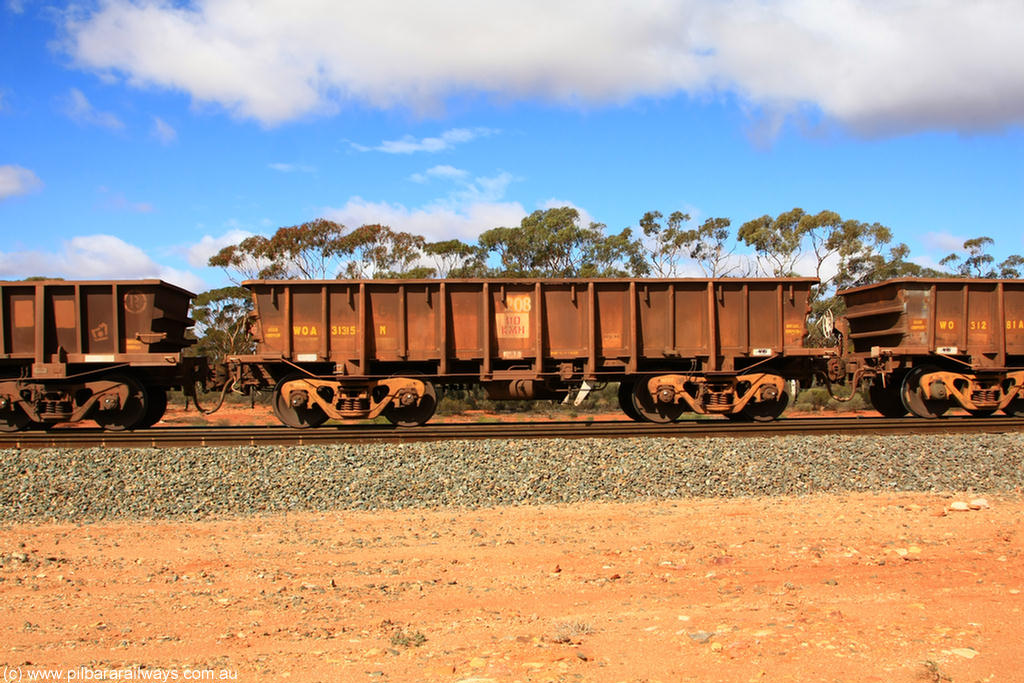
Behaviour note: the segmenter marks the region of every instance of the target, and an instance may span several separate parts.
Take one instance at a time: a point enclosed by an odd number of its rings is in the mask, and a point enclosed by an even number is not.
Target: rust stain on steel
[[[736,371],[756,359],[802,350],[812,277],[787,279],[712,279],[645,280],[627,279],[559,280],[255,281],[242,283],[254,292],[259,340],[258,357],[284,357],[295,362],[324,361],[367,377],[392,371],[381,363],[419,362],[430,376],[533,377],[572,374],[579,376],[619,376],[667,361],[691,361],[706,369]]]
[[[903,353],[969,356],[971,365],[980,368],[1005,366],[1008,356],[1024,355],[1024,280],[954,279],[937,278],[895,280],[843,291],[855,356],[870,356],[872,349],[895,349]]]
[[[0,332],[0,357],[17,360],[32,361],[40,367],[89,362],[98,356],[113,362],[131,362],[134,355],[176,353],[195,342],[186,338],[184,331],[194,323],[188,316],[189,303],[194,294],[158,280],[139,281],[56,281],[0,282],[0,315],[5,333]],[[51,366],[46,374],[54,374]]]

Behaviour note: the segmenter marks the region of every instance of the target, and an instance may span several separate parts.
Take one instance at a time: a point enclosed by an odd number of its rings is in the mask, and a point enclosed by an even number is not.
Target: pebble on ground
[[[418,507],[460,507],[716,497],[793,495],[816,493],[904,491],[1014,493],[1024,484],[1024,433],[905,436],[791,436],[770,438],[518,440],[487,440],[348,445],[173,448],[0,450],[0,523],[173,518],[195,519],[269,512],[394,509]]]

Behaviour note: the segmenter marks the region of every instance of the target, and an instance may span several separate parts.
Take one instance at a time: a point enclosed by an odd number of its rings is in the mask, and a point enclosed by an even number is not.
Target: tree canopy
[[[962,249],[942,259],[937,270],[912,262],[908,245],[893,242],[892,230],[885,225],[844,218],[830,209],[811,214],[798,207],[773,216],[767,214],[743,223],[733,235],[730,218],[712,216],[696,226],[687,212],[646,211],[635,228],[627,227],[616,233],[597,221],[585,224],[577,208],[565,206],[534,211],[514,227],[498,226],[483,231],[474,245],[455,239],[428,242],[424,237],[372,223],[352,229],[324,218],[278,229],[271,237],[256,235],[224,248],[209,259],[209,265],[223,268],[234,283],[246,279],[327,279],[509,277],[533,278],[651,276],[657,277],[812,276],[822,281],[812,292],[812,320],[825,311],[842,312],[842,302],[836,291],[896,277],[945,276],[1019,278],[1024,270],[1024,258],[1013,254],[998,262],[989,252],[995,241],[985,236],[965,240]],[[237,352],[250,304],[246,290],[231,286],[202,294],[196,301],[197,329],[203,331],[199,349],[213,356]],[[744,245],[750,253],[737,253]]]
[[[193,303],[192,316],[196,322],[195,329],[198,341],[192,349],[192,353],[210,358],[213,363],[221,362],[227,356],[253,352],[254,345],[245,333],[247,316],[254,309],[250,292],[244,288],[236,286],[230,286],[211,290],[198,295]]]
[[[998,262],[989,252],[995,242],[984,236],[966,240],[961,250],[942,259],[937,270],[912,262],[908,245],[894,242],[892,230],[883,224],[844,218],[831,209],[812,214],[798,207],[773,216],[767,214],[744,222],[734,234],[729,217],[709,217],[697,225],[685,211],[647,211],[636,225],[614,232],[600,222],[584,222],[577,208],[566,206],[534,211],[514,226],[499,226],[482,231],[475,244],[452,239],[429,242],[423,237],[379,224],[366,224],[353,229],[324,218],[278,229],[270,236],[254,235],[224,248],[208,260],[210,265],[225,269],[234,283],[246,279],[339,279],[469,277],[541,277],[696,276],[715,277],[759,275],[768,277],[811,276],[822,281],[813,294],[815,302],[829,300],[837,290],[896,277],[935,276],[1016,278],[1024,271],[1024,258],[1013,254]]]

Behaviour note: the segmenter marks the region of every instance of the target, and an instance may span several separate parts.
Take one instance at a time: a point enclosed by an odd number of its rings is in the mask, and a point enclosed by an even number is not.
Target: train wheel
[[[282,389],[285,383],[304,378],[304,375],[294,374],[286,377],[279,381],[274,390],[273,403],[273,411],[276,417],[286,426],[298,429],[317,427],[323,424],[328,418],[321,408],[315,405],[309,406],[303,405],[295,406],[291,405],[290,397],[284,395]]]
[[[17,404],[10,406],[9,410],[0,415],[0,432],[13,432],[23,430],[29,427],[32,423],[31,419],[24,412]]]
[[[427,422],[435,412],[437,404],[436,391],[431,383],[424,381],[424,393],[419,399],[418,403],[407,406],[401,406],[391,403],[382,411],[382,415],[394,425],[404,427],[409,427],[421,425]]]
[[[1019,397],[1012,400],[1002,411],[1007,415],[1015,417],[1024,417],[1024,398]]]
[[[925,399],[924,387],[920,385],[920,378],[927,373],[934,372],[935,368],[924,366],[920,366],[911,370],[904,379],[901,386],[901,392],[902,402],[909,412],[916,416],[924,418],[937,418],[943,416],[950,407],[950,401],[946,399]]]
[[[165,414],[168,402],[166,389],[158,387],[153,387],[148,392],[149,403],[147,409],[145,417],[140,426],[146,428],[154,426]]]
[[[624,381],[620,383],[618,390],[618,401],[620,408],[626,416],[635,421],[644,421],[644,419],[638,411],[634,402],[634,392],[635,388],[633,382]]]
[[[751,401],[742,409],[741,414],[747,419],[759,422],[769,422],[778,419],[783,413],[788,406],[789,400],[789,394],[783,391],[775,400],[765,400],[757,402]]]
[[[633,391],[633,402],[634,408],[643,421],[658,423],[668,423],[678,420],[684,411],[684,405],[676,403],[664,403],[655,401],[647,389],[647,384],[644,380],[636,384]]]
[[[128,375],[112,375],[102,378],[106,381],[114,382],[126,385],[128,389],[127,399],[117,410],[102,410],[94,409],[91,416],[102,428],[111,431],[119,431],[130,430],[143,425],[148,410],[149,402],[146,390],[138,380]]]
[[[885,418],[897,418],[905,416],[908,411],[902,400],[900,388],[901,384],[893,378],[887,387],[872,383],[868,391],[871,406]]]

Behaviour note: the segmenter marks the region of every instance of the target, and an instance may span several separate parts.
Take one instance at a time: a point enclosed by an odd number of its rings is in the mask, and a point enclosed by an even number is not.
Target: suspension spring
[[[718,392],[709,392],[706,403],[708,406],[723,407],[731,405],[733,402],[733,391],[720,391]]]
[[[343,412],[352,412],[369,410],[369,398],[350,397],[346,396],[340,399],[338,403],[338,409]]]
[[[979,405],[984,404],[989,404],[998,403],[999,397],[999,393],[998,389],[986,389],[982,390],[977,390],[972,392],[971,397],[972,402]]]

